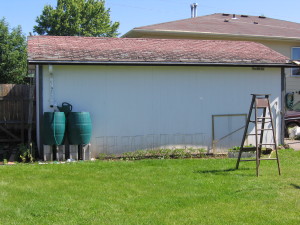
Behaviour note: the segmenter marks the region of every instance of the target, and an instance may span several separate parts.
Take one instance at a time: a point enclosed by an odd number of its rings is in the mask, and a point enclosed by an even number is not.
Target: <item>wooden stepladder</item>
[[[236,166],[237,170],[241,161],[256,161],[256,175],[259,176],[259,168],[261,160],[276,160],[277,162],[279,175],[281,174],[280,169],[280,162],[279,162],[277,146],[276,141],[276,137],[272,115],[269,99],[270,94],[252,94],[252,100],[247,120],[243,137],[240,149]],[[261,152],[263,146],[272,146],[276,153],[276,158],[261,158]],[[254,134],[255,138],[255,148],[244,147],[244,143],[246,139],[246,137]],[[251,159],[241,160],[242,152],[250,151],[248,150],[256,151],[256,159]],[[264,132],[268,130],[272,132],[272,143],[263,143],[264,138]],[[249,123],[254,123],[254,133],[248,133]],[[250,118],[254,109],[254,120]]]

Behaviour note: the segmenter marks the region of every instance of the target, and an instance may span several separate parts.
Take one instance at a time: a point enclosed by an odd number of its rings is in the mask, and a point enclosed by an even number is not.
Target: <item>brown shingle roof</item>
[[[28,38],[28,59],[29,63],[41,63],[49,61],[55,62],[76,63],[165,63],[177,63],[212,64],[216,63],[241,64],[285,64],[288,58],[280,54],[261,44],[252,42],[242,41],[206,40],[154,39],[118,38],[83,37],[53,36],[32,36]]]
[[[234,20],[232,14],[211,14],[213,15],[201,16],[197,17],[188,19],[181,20],[146,26],[135,28],[123,36],[126,37],[139,37],[133,33],[144,30],[147,31],[192,32],[206,34],[226,34],[242,36],[267,37],[280,39],[284,38],[291,39],[296,39],[300,40],[300,24],[298,23],[291,22],[280,20],[263,17],[253,16],[246,16],[236,15]]]

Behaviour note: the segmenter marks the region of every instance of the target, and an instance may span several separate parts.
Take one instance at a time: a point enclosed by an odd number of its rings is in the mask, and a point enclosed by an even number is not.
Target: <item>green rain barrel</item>
[[[44,145],[62,145],[64,141],[64,139],[66,128],[66,120],[64,112],[46,112],[44,113],[43,122],[43,137]]]
[[[92,124],[90,114],[89,112],[70,112],[68,115],[67,123],[68,137],[69,143],[75,145],[81,145],[90,143],[91,136],[92,130]]]

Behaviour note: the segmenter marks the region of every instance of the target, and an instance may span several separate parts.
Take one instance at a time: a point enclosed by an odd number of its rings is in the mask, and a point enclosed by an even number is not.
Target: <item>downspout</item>
[[[43,67],[40,65],[36,65],[36,136],[37,146],[39,154],[39,156],[42,156],[43,154],[42,149],[42,139],[41,135],[42,127],[43,107],[42,91],[43,87],[43,82],[42,84],[43,78],[43,74],[42,76],[43,71]]]
[[[36,143],[38,150],[39,154],[40,152],[40,117],[38,116],[39,114],[39,98],[40,100],[39,93],[39,85],[40,87],[39,80],[39,65],[36,65],[35,68],[35,73],[36,95],[36,142],[38,143]]]
[[[53,108],[54,112],[57,108],[57,104],[55,100],[54,85],[54,78],[53,69],[53,65],[50,64],[49,67],[49,73],[50,77],[49,81],[50,87],[50,96],[49,100],[50,108]]]
[[[284,144],[285,130],[285,123],[284,119],[285,111],[285,101],[286,87],[286,83],[285,68],[283,67],[281,67],[281,129],[280,140],[281,144]]]

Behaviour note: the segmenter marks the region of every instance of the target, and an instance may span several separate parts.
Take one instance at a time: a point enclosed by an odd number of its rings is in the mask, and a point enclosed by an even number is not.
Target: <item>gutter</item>
[[[52,65],[113,65],[144,66],[206,66],[239,67],[284,67],[286,68],[299,67],[299,66],[291,64],[292,63],[222,63],[200,62],[155,62],[153,61],[149,62],[145,62],[123,61],[74,61],[42,60],[28,60],[29,65],[30,64],[41,65],[47,65],[51,64]]]
[[[300,61],[298,60],[294,60],[291,62],[298,66],[300,66]]]
[[[224,33],[202,32],[179,31],[177,30],[157,30],[137,29],[133,29],[120,37],[124,38],[143,37],[143,35],[151,36],[156,35],[164,35],[179,36],[194,37],[198,39],[199,39],[199,37],[203,38],[207,37],[210,39],[215,38],[219,38],[223,39],[227,37],[228,38],[229,37],[237,39],[243,39],[243,40],[248,38],[248,40],[266,40],[293,41],[300,41],[300,37],[291,37],[275,36],[253,35],[238,34]]]

